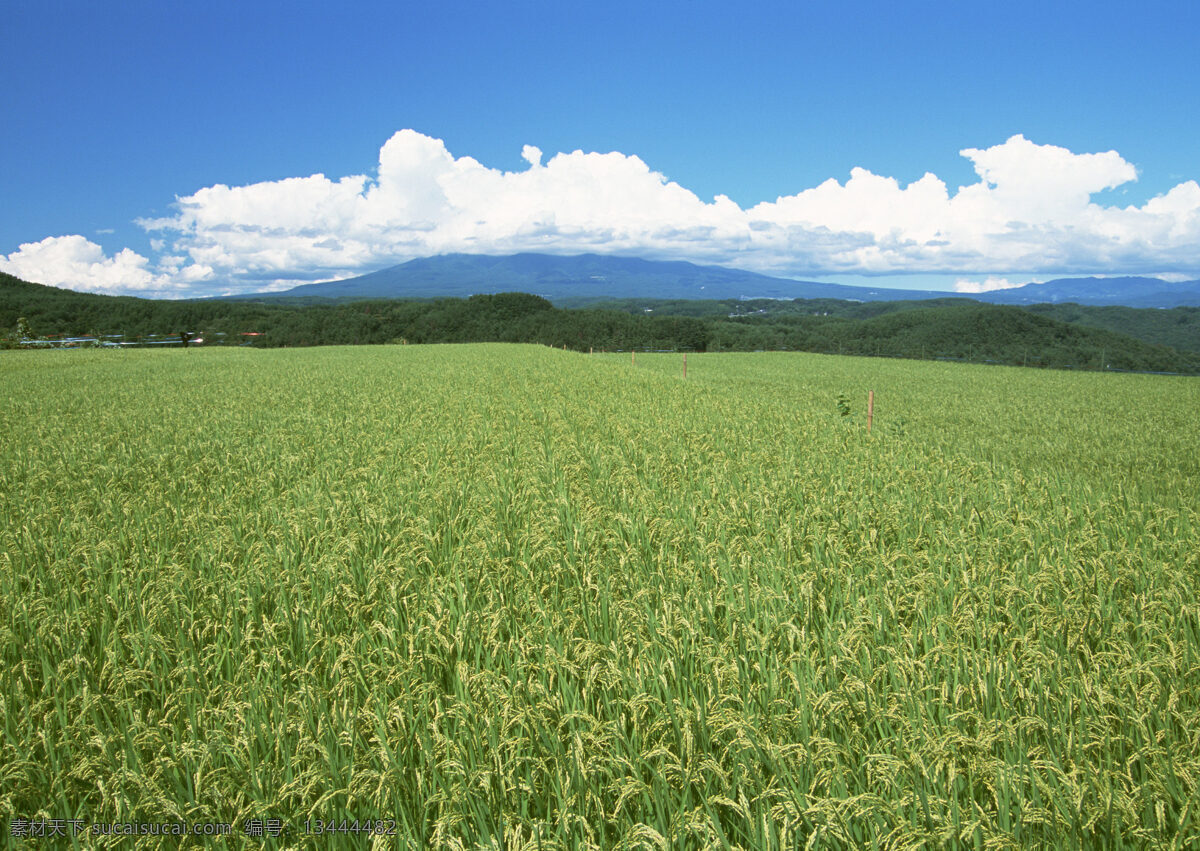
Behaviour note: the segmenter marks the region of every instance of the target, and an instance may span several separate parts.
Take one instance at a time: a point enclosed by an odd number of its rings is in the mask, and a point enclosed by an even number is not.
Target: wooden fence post
[[[872,427],[873,418],[874,391],[870,389],[868,394],[867,415],[867,429],[869,435]]]
[[[683,378],[686,379],[687,375],[687,356],[685,352],[683,355]]]

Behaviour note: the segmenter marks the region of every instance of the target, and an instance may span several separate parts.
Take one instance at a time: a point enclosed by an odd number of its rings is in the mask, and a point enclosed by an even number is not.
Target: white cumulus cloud
[[[101,246],[77,235],[47,238],[35,243],[26,243],[7,256],[0,254],[0,271],[34,282],[76,290],[107,294],[134,294],[148,297],[179,296],[192,279],[185,274],[176,278],[151,271],[147,258],[127,248],[107,257]]]
[[[831,178],[817,186],[744,209],[722,194],[707,202],[631,154],[570,152],[547,157],[533,144],[522,148],[525,169],[505,173],[449,151],[441,140],[404,129],[385,141],[375,173],[331,178],[321,174],[233,187],[217,184],[176,199],[174,216],[139,222],[155,236],[156,264],[127,250],[109,258],[80,236],[23,246],[2,267],[31,279],[105,291],[188,288],[205,281],[235,290],[261,289],[359,274],[416,257],[455,252],[501,254],[527,250],[563,254],[589,251],[722,264],[793,277],[839,274],[938,273],[962,275],[961,286],[997,288],[1026,273],[1200,275],[1200,184],[1190,179],[1140,206],[1107,206],[1093,202],[1093,195],[1137,180],[1137,169],[1116,152],[1080,153],[1015,136],[992,147],[962,149],[979,179],[953,191],[932,172],[907,185],[859,167],[843,183]]]

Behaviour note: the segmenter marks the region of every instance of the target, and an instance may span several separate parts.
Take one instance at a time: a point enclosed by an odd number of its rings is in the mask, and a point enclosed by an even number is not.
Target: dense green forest
[[[948,297],[940,299],[863,302],[830,299],[678,300],[626,299],[601,300],[588,298],[567,299],[557,303],[558,307],[579,308],[600,307],[632,313],[666,314],[711,319],[734,317],[777,319],[784,317],[824,315],[853,319],[868,319],[898,312],[980,304],[973,300],[961,297]],[[1168,346],[1185,351],[1200,353],[1200,307],[1179,307],[1166,309],[1081,305],[1072,303],[1025,305],[1019,309],[1063,322],[1106,330],[1130,336],[1148,343]]]
[[[1168,309],[1144,309],[1116,306],[1090,306],[1074,304],[1039,304],[1025,308],[1033,313],[1066,322],[1118,332],[1143,340],[1191,352],[1200,352],[1200,307],[1179,307]]]
[[[272,347],[343,344],[487,342],[528,342],[575,349],[717,351],[790,350],[893,357],[958,360],[1064,368],[1139,370],[1200,374],[1199,309],[1185,308],[1165,311],[1047,305],[1032,309],[985,304],[965,299],[860,303],[834,300],[678,301],[619,300],[558,308],[542,297],[518,293],[427,300],[287,301],[205,300],[167,301],[85,294],[33,284],[0,275],[0,335],[9,346],[18,345],[18,323],[36,338],[70,335],[121,335],[125,341],[184,332],[203,338],[205,345],[243,343]],[[1175,348],[1147,341],[1174,340]]]

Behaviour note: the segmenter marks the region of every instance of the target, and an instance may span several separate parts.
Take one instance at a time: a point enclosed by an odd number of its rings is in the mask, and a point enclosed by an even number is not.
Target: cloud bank
[[[960,150],[973,165],[979,181],[952,191],[932,172],[903,187],[896,179],[856,167],[843,184],[832,178],[813,188],[744,209],[722,194],[707,203],[634,156],[620,153],[558,153],[543,163],[543,151],[529,144],[522,149],[525,170],[506,172],[486,167],[469,156],[455,157],[439,139],[403,129],[382,145],[376,174],[329,178],[322,174],[234,187],[218,184],[176,199],[175,216],[138,222],[164,251],[154,261],[126,249],[111,257],[82,236],[52,237],[0,257],[0,269],[30,280],[98,291],[183,295],[205,286],[232,291],[260,290],[358,274],[417,257],[453,252],[500,254],[529,251],[563,254],[597,252],[722,264],[790,277],[853,274],[943,273],[993,276],[984,286],[995,289],[1022,275],[1192,273],[1200,269],[1200,184],[1191,179],[1139,206],[1105,206],[1091,201],[1094,194],[1137,180],[1137,169],[1114,151],[1081,154],[1015,136],[993,147]]]
[[[183,297],[187,295],[188,273],[178,274],[177,279],[163,271],[152,271],[147,258],[127,248],[110,257],[105,255],[102,247],[79,235],[49,237],[38,242],[22,244],[19,250],[8,255],[0,255],[0,270],[28,281],[88,292],[137,295],[147,297]]]
[[[957,279],[954,284],[954,291],[959,293],[976,294],[1000,290],[1017,288],[1035,282],[1021,278],[1013,280],[1005,277],[989,276],[983,281],[973,281],[962,278]],[[1037,284],[1043,281],[1036,281]]]

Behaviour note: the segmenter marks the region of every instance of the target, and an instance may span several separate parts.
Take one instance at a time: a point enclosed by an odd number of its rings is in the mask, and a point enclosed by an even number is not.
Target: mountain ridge
[[[1200,279],[1174,284],[1153,277],[1067,278],[980,293],[962,293],[937,290],[877,288],[781,278],[721,266],[596,254],[563,256],[530,253],[506,255],[449,254],[423,258],[344,280],[299,285],[283,291],[222,297],[239,300],[272,300],[282,298],[344,298],[355,299],[459,297],[517,291],[528,292],[556,301],[583,298],[639,298],[672,299],[830,298],[857,301],[893,301],[956,297],[988,303],[1018,305],[1078,303],[1086,305],[1169,308],[1181,306],[1200,306]]]
[[[1112,306],[1169,308],[1185,306],[1200,306],[1200,279],[1173,284],[1158,278],[1128,276],[1106,278],[1094,277],[1056,279],[1042,283],[1029,283],[1020,287],[991,291],[979,294],[957,293],[959,295],[990,303],[1020,305],[1076,303],[1097,306]]]
[[[515,291],[530,292],[553,300],[584,297],[698,299],[747,298],[836,298],[854,300],[885,297],[868,288],[780,278],[722,266],[694,264],[688,261],[663,261],[613,255],[588,254],[565,256],[530,253],[507,255],[450,254],[421,258],[357,277],[335,281],[300,285],[289,290],[226,297],[239,299],[316,297],[335,298],[412,298],[457,297]],[[934,290],[881,290],[890,299],[923,299],[940,295]]]

